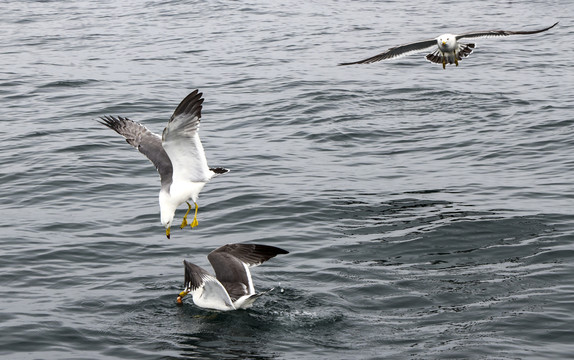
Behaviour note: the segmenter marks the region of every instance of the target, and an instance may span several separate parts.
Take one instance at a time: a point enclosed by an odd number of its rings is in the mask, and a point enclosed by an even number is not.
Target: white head
[[[437,44],[440,50],[444,52],[451,52],[455,50],[457,44],[456,35],[450,34],[443,34],[437,38]]]
[[[171,217],[168,218],[167,215],[164,219],[164,214],[163,211],[161,216],[162,220],[162,223],[164,226],[166,230],[166,235],[169,240],[170,238],[170,230],[172,222],[174,217],[174,213],[172,213]]]
[[[170,230],[175,214],[176,208],[172,202],[168,201],[169,195],[160,190],[159,202],[160,204],[161,222],[164,226],[166,230],[166,235],[169,240],[170,236]]]

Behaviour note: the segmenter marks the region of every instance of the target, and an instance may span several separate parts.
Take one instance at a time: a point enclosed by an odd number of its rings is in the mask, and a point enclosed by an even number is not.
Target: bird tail
[[[249,298],[245,299],[245,300],[241,306],[241,308],[247,308],[251,307],[254,302],[260,297],[269,293],[274,290],[274,288],[271,288],[271,289],[260,293],[256,293],[250,296]]]
[[[226,173],[230,171],[230,170],[225,168],[219,167],[215,168],[210,168],[209,170],[214,172],[217,175]]]
[[[434,63],[436,63],[441,64],[442,62],[443,56],[441,51],[437,49],[437,50],[430,54],[426,55],[426,59]]]
[[[463,57],[466,57],[470,55],[475,47],[475,43],[470,43],[468,44],[459,44],[459,46],[456,52],[456,57],[457,55],[458,60],[462,60]]]
[[[444,58],[444,62],[448,64],[455,64],[455,56],[457,60],[459,60],[470,55],[475,47],[475,43],[471,43],[467,44],[458,44],[458,47],[453,55],[451,52],[450,54],[442,52],[438,49],[431,53],[426,56],[426,59],[434,63],[442,64]]]

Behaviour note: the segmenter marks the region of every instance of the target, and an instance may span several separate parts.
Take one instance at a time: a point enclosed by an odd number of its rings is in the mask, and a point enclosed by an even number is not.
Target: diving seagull
[[[202,105],[204,100],[198,90],[194,91],[184,98],[175,110],[161,136],[150,131],[144,126],[125,117],[103,116],[100,122],[126,138],[127,143],[135,147],[153,163],[159,173],[161,181],[161,189],[159,195],[161,222],[165,226],[167,239],[170,239],[170,230],[177,206],[185,202],[189,205],[181,226],[182,230],[187,224],[187,216],[191,210],[190,199],[195,203],[195,217],[189,226],[193,227],[197,226],[198,196],[205,184],[216,175],[225,173],[230,170],[223,168],[208,168],[205,153],[198,134]]]
[[[426,55],[426,59],[434,63],[442,63],[443,69],[445,69],[447,63],[458,65],[459,60],[470,55],[475,47],[474,43],[463,44],[458,41],[463,39],[495,37],[514,35],[521,35],[534,34],[546,31],[556,26],[558,22],[550,26],[542,29],[529,31],[517,31],[495,30],[477,31],[460,34],[445,34],[441,35],[436,38],[405,44],[389,48],[388,50],[379,54],[363,60],[353,62],[341,63],[339,65],[367,64],[379,61],[404,56],[413,53],[436,48],[432,53]]]
[[[182,305],[182,298],[191,292],[193,301],[198,307],[224,311],[249,308],[257,298],[273,290],[271,289],[262,293],[256,293],[249,268],[260,264],[280,254],[288,254],[288,251],[273,246],[252,244],[228,244],[220,247],[208,254],[208,259],[216,273],[215,277],[202,268],[184,260],[185,274],[184,285],[185,289],[178,295],[177,302]]]

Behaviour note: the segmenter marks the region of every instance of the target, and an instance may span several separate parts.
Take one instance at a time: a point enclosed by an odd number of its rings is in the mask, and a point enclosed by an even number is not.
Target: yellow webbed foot
[[[198,206],[196,202],[195,205],[195,211],[194,218],[190,226],[192,227],[190,228],[193,228],[197,226],[198,226],[197,215],[198,210]]]
[[[183,229],[186,225],[187,227],[188,222],[187,221],[187,217],[189,213],[191,210],[191,204],[190,206],[189,202],[186,202],[188,206],[188,209],[185,215],[184,215],[182,223],[180,228]]]

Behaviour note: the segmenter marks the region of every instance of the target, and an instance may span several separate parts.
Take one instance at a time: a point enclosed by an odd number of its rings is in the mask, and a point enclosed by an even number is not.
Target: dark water
[[[519,358],[569,358],[574,352],[574,146],[573,7],[571,1],[482,2],[466,1],[400,2],[344,1],[228,2],[206,1],[5,1],[0,4],[0,126],[1,146],[0,356],[7,359],[240,359]],[[205,95],[201,134],[210,165],[229,167],[233,172],[214,179],[201,193],[198,229],[175,230],[168,241],[159,220],[158,177],[152,165],[117,135],[94,121],[105,114],[129,116],[159,133],[179,101],[196,87]],[[229,242],[254,242],[278,246],[291,251],[253,270],[257,289],[276,288],[249,310],[215,314],[188,303],[179,308],[174,301],[183,284],[183,258],[206,267],[206,253]],[[498,28],[514,30],[544,27],[557,21],[561,24],[545,34],[499,39],[478,39],[475,54],[447,70],[424,61],[422,54],[365,66],[337,67],[338,62],[362,59],[395,44],[451,32]]]

